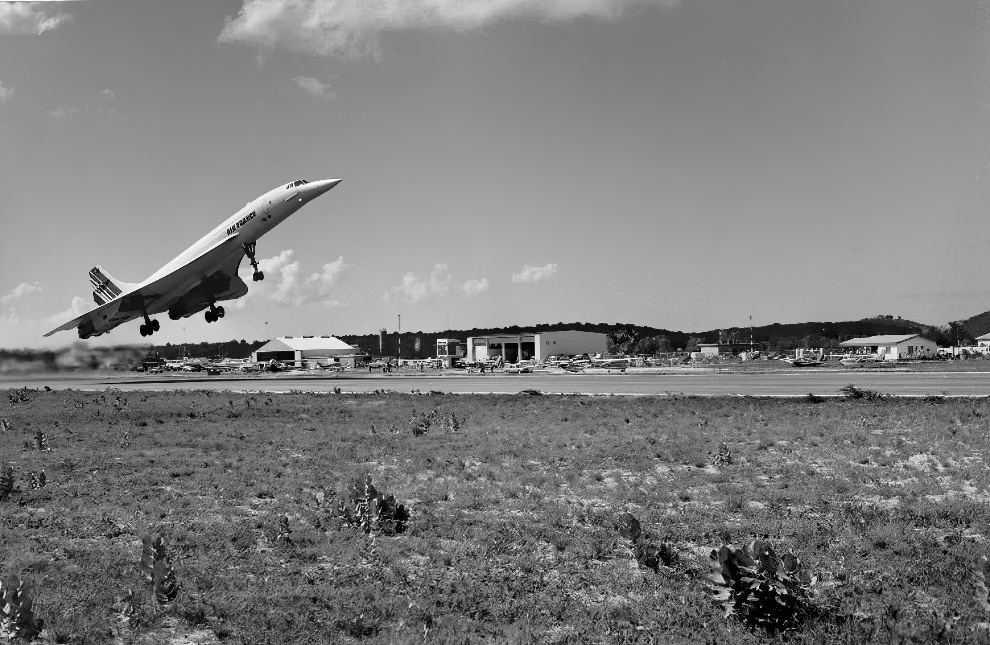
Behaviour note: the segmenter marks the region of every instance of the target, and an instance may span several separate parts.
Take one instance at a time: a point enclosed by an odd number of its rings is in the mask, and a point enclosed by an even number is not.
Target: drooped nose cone
[[[312,181],[301,187],[305,200],[311,200],[325,193],[342,181],[342,179],[326,179],[324,180]]]

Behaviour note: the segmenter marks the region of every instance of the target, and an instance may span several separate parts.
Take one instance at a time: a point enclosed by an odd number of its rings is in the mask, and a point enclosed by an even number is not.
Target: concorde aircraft
[[[141,283],[128,283],[115,279],[98,264],[89,274],[97,307],[45,334],[49,336],[57,332],[75,328],[82,339],[104,334],[121,324],[136,318],[145,319],[139,330],[142,336],[150,336],[160,329],[160,323],[150,315],[166,312],[171,320],[185,318],[207,309],[205,316],[209,324],[225,316],[224,308],[216,302],[236,299],[246,294],[249,288],[237,274],[242,257],[247,256],[254,270],[253,281],[264,280],[264,273],[259,270],[255,252],[257,240],[304,205],[337,185],[341,179],[327,179],[316,181],[296,180],[272,190],[252,201]]]

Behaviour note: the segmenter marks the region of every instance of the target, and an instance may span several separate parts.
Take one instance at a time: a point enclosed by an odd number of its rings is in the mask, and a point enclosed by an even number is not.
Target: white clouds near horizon
[[[14,93],[14,88],[4,87],[2,81],[0,81],[0,102],[4,102],[11,99]]]
[[[544,22],[562,22],[584,17],[608,20],[615,19],[632,6],[670,7],[679,4],[678,0],[406,0],[398,3],[362,0],[246,0],[238,15],[228,21],[218,38],[221,43],[243,42],[264,49],[283,48],[306,54],[355,58],[380,55],[379,35],[385,32],[416,29],[447,29],[464,32],[508,19],[529,19]]]
[[[489,282],[487,278],[482,278],[480,279],[475,279],[469,280],[464,283],[460,287],[467,296],[473,296],[488,291],[489,287]]]
[[[53,110],[48,110],[47,112],[53,119],[63,119],[78,113],[78,109],[72,106],[65,105]]]
[[[10,292],[0,297],[0,304],[9,304],[14,301],[32,293],[40,292],[43,288],[35,282],[35,284],[21,283]]]
[[[515,283],[534,283],[548,278],[555,274],[558,269],[558,265],[553,263],[549,263],[540,267],[536,267],[525,265],[521,271],[517,273],[513,273],[511,280]]]
[[[397,295],[407,302],[413,304],[432,297],[441,297],[448,293],[452,278],[450,274],[448,265],[444,263],[438,263],[434,267],[428,278],[422,278],[409,271],[403,276],[402,283],[398,286],[393,288],[391,292]]]
[[[47,2],[0,2],[0,35],[31,34],[39,35],[47,31],[53,30],[71,21],[73,15],[50,8],[61,3]]]
[[[280,304],[290,304],[294,306],[313,304],[331,307],[341,305],[340,301],[333,297],[335,286],[341,274],[352,266],[345,263],[343,256],[323,265],[320,271],[306,275],[298,261],[294,259],[294,249],[285,249],[277,256],[259,260],[259,269],[265,273],[266,280],[254,283],[251,278],[253,270],[249,265],[241,266],[240,276],[249,286],[249,293],[237,301],[237,308],[245,308],[248,298],[254,295],[261,296]]]
[[[46,323],[54,325],[61,325],[95,308],[93,301],[87,299],[79,296],[74,296],[68,309],[59,312],[47,318]]]
[[[97,99],[94,107],[87,105],[81,108],[71,105],[63,105],[55,109],[47,110],[48,115],[54,119],[65,119],[81,113],[86,114],[91,113],[101,117],[115,117],[119,115],[113,90],[104,89],[98,92]]]

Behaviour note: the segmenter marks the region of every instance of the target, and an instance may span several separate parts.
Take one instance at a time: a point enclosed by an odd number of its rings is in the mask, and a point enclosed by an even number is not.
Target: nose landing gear
[[[264,273],[258,269],[258,263],[255,256],[256,242],[254,242],[241,244],[254,270],[253,276],[252,277],[255,282],[264,280]]]

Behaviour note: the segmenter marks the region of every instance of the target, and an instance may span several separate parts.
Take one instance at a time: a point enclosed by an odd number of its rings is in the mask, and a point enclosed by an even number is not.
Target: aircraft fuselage
[[[143,317],[145,322],[141,327],[141,335],[151,335],[160,328],[158,321],[149,319],[151,315],[166,312],[173,321],[191,315],[209,307],[206,318],[210,323],[224,316],[223,307],[216,307],[216,302],[238,298],[247,293],[247,286],[236,273],[241,260],[246,254],[254,269],[253,280],[265,279],[254,253],[257,240],[306,204],[335,186],[339,178],[311,182],[297,180],[269,191],[250,202],[139,284],[124,283],[114,279],[99,266],[91,270],[90,277],[98,307],[48,333],[77,328],[81,339],[102,334],[131,319]]]

